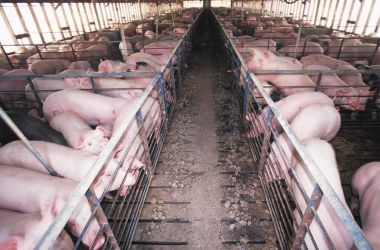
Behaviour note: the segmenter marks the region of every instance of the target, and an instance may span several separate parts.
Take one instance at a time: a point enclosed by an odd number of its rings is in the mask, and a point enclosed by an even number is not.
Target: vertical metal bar
[[[118,245],[115,237],[104,213],[103,209],[102,209],[98,199],[97,198],[93,189],[94,188],[90,188],[86,193],[86,196],[92,211],[94,211],[94,209],[96,209],[95,218],[98,223],[104,228],[104,231],[108,238],[110,239],[111,249],[115,250],[119,250],[120,249]]]
[[[0,44],[1,50],[3,54],[6,58],[6,59],[8,62],[11,69],[14,69],[14,67],[11,61],[10,60],[8,55],[7,52],[6,52],[4,47],[1,43],[0,41]]]
[[[73,35],[73,34],[70,27],[67,16],[65,10],[64,6],[63,8],[63,3],[60,7],[62,8],[63,18],[64,16],[65,24],[68,28],[69,27],[68,31],[71,38]]]
[[[347,31],[348,27],[348,25],[347,20],[348,22],[351,18],[352,13],[355,5],[355,1],[357,0],[352,0],[349,12],[347,17],[346,26],[344,27],[344,31]]]
[[[36,27],[37,27],[38,32],[41,40],[43,44],[46,44],[45,40],[43,35],[37,18],[32,5],[31,3],[28,3],[28,7],[31,14]]]
[[[366,0],[362,0],[360,6],[357,16],[356,21],[355,19],[355,23],[353,29],[353,31],[351,32],[355,33],[356,33],[356,32],[360,18],[361,18],[361,16]],[[373,3],[376,1],[372,0]]]
[[[0,108],[0,116],[3,120],[16,135],[21,141],[24,146],[30,151],[43,166],[50,175],[55,176],[60,176],[50,165],[40,153],[34,148],[30,142],[21,131],[17,126],[9,117],[1,107]]]
[[[326,10],[325,19],[326,17],[325,23],[326,24],[322,26],[328,27],[327,26],[327,24],[329,20],[330,16],[330,10],[333,11],[331,8],[331,7],[333,0],[325,0],[326,4],[328,2],[327,8],[326,9],[326,5],[325,3],[324,10],[325,12]]]
[[[295,51],[293,61],[294,64],[296,61],[297,53],[300,39],[301,35],[302,28],[304,17],[304,15],[306,7],[306,1],[305,1],[303,9],[301,21],[299,25],[299,27],[296,43]]]
[[[56,21],[60,32],[62,36],[62,38],[65,38],[62,28],[62,26],[59,19],[54,5],[52,4],[54,3],[50,3],[51,7],[53,11],[54,17]]]
[[[103,6],[102,8],[104,12],[106,23],[106,28],[110,27],[109,19],[106,7],[104,3],[99,3]]]
[[[72,5],[72,3],[67,3],[71,14],[72,20],[74,24],[76,31],[77,34],[80,34],[79,26],[76,20]]]
[[[18,17],[20,21],[23,28],[24,32],[29,34],[29,38],[28,36],[27,38],[29,42],[29,44],[32,44],[32,40],[30,34],[30,32],[27,26],[26,25],[25,21],[18,6],[18,4],[14,3],[13,6],[16,11]]]
[[[100,31],[102,31],[102,26],[103,20],[101,21],[97,8],[96,3],[93,2],[92,5],[95,13],[96,21],[98,24]]]
[[[85,24],[84,20],[79,7],[79,3],[77,2],[76,1],[74,6],[76,7],[78,14],[80,18],[81,25],[83,30],[83,33],[86,33]]]
[[[51,35],[53,40],[59,40],[56,37],[55,33],[53,31],[51,26],[50,21],[46,12],[46,11],[45,7],[43,3],[40,3],[40,6],[42,10],[43,15],[47,25],[48,31]]]
[[[272,14],[273,4],[274,0],[271,0],[270,10],[269,11],[269,15],[272,16]]]
[[[9,34],[11,34],[11,36],[12,40],[15,45],[19,44],[18,40],[16,39],[14,31],[10,22],[7,17],[5,13],[3,4],[1,4],[0,9],[0,15],[4,21],[6,28]]]
[[[376,26],[375,31],[373,32],[377,33],[380,27],[380,16],[379,16]]]
[[[158,31],[159,17],[159,5],[157,1],[156,6],[156,16],[157,14],[156,21],[156,40],[158,37],[158,33],[159,29]]]
[[[338,8],[339,4],[339,0],[336,0],[336,4],[335,7],[333,11],[334,11],[333,18],[330,28],[333,28],[335,23],[336,17],[338,16],[337,13]],[[339,26],[342,20],[343,11],[344,11],[346,4],[347,0],[344,0],[344,3],[342,7],[342,11],[340,15],[339,21],[337,25],[337,29],[339,29]]]
[[[366,20],[364,30],[362,34],[366,35],[365,34],[367,33],[370,20],[372,17],[374,8],[376,1],[377,0],[373,0],[371,5],[370,8],[369,13]]]
[[[313,24],[314,28],[316,28],[317,24],[317,20],[318,16],[321,3],[321,0],[318,0],[316,12],[314,20],[314,26]]]
[[[309,227],[315,216],[313,210],[316,211],[319,207],[322,196],[321,190],[319,189],[318,185],[315,185],[311,196],[308,202],[307,203],[307,207],[304,214],[296,235],[295,239],[293,243],[292,249],[299,249],[306,234],[307,230]]]
[[[90,23],[89,14],[86,9],[86,3],[84,2],[83,1],[82,5],[84,12],[85,19],[87,22],[90,33],[92,31]],[[96,31],[96,28],[95,29]]]

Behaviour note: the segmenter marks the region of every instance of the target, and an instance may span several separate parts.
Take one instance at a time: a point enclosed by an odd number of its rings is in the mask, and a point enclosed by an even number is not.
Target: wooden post
[[[28,7],[30,11],[34,22],[36,26],[41,40],[43,44],[46,44],[45,40],[40,27],[39,23],[32,6],[31,3],[28,3]]]
[[[14,44],[19,44],[19,43],[15,36],[14,30],[13,30],[11,25],[4,11],[4,7],[2,4],[0,7],[0,15],[3,19],[5,23],[6,27],[7,31],[8,29],[9,34],[12,34],[12,39]]]
[[[27,27],[24,19],[17,4],[15,2],[13,5],[21,22],[24,32],[29,34],[29,37],[27,38],[29,42],[29,44],[32,44],[33,43],[31,38],[30,36],[30,32]]]

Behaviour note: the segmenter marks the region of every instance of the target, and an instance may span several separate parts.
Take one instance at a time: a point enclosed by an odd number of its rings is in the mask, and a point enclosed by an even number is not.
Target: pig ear
[[[5,241],[0,242],[0,249],[5,250],[12,250],[19,249],[19,244],[22,239],[18,236],[10,236],[12,237],[8,237]]]
[[[268,51],[266,51],[263,53],[263,57],[267,59],[269,59],[271,55],[272,54]]]
[[[100,132],[106,136],[106,137],[110,137],[112,134],[113,133],[104,127],[102,126],[97,126],[95,129],[95,130]]]
[[[98,67],[98,71],[101,72],[107,72],[107,65],[106,67],[105,63],[100,63]]]
[[[74,146],[73,144],[73,148],[78,149],[82,149],[85,145],[84,146],[85,142],[84,144],[85,139],[83,135],[81,135],[75,144]]]

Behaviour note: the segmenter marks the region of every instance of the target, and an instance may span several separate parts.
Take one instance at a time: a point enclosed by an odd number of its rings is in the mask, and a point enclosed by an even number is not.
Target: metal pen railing
[[[258,104],[255,96],[251,97],[251,92],[254,87],[267,106],[267,111],[263,117],[263,123],[256,124],[249,127],[263,132],[263,134],[250,141],[251,149],[255,162],[258,166],[259,174],[280,245],[282,249],[292,248],[297,249],[303,246],[310,247],[309,243],[317,247],[322,243],[315,240],[310,226],[316,222],[323,234],[329,248],[334,248],[333,241],[327,233],[325,225],[321,222],[325,218],[319,218],[317,211],[323,196],[323,198],[333,210],[334,216],[345,229],[345,231],[358,249],[372,249],[362,231],[335,192],[333,188],[304,147],[280,112],[260,81],[247,67],[236,46],[220,23],[216,21],[224,40],[231,68],[235,73],[236,90],[244,118],[249,115],[248,110],[251,109],[256,119],[262,114],[262,105]],[[282,134],[290,144],[294,151],[291,155],[296,156],[303,165],[305,170],[315,183],[312,194],[307,196],[304,188],[300,188],[308,208],[303,212],[290,188],[290,184],[284,176],[289,175],[294,176],[294,167],[289,161],[289,154],[279,141],[277,129],[273,127],[273,119],[277,122],[283,132]],[[289,170],[284,172],[275,162],[285,162]],[[293,216],[293,206],[301,218],[301,223]],[[292,178],[296,186],[303,187],[296,178]],[[276,148],[281,152],[276,154],[271,151]],[[242,79],[243,85],[238,84]]]

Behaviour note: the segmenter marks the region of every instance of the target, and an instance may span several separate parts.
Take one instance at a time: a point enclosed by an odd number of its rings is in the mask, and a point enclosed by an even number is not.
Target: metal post
[[[70,27],[67,16],[65,10],[65,8],[63,7],[63,3],[61,6],[63,15],[65,21],[65,25],[70,28],[68,29],[70,37],[74,36],[73,35],[73,34]],[[73,21],[75,24],[74,20]]]
[[[11,37],[14,44],[19,44],[18,40],[16,39],[15,34],[10,22],[7,17],[4,11],[4,7],[2,4],[0,7],[0,15],[4,21],[6,28],[9,34],[11,34]]]
[[[349,12],[347,17],[346,26],[345,25],[344,31],[347,31],[348,25],[348,21],[350,21],[351,17],[355,4],[355,0],[352,0]]]
[[[333,28],[334,26],[337,15],[337,10],[340,2],[338,1],[340,0],[336,0],[336,4],[334,9],[333,11],[334,15],[333,13],[333,18],[330,28]],[[342,20],[342,15],[346,5],[347,0],[344,0],[344,3],[342,7],[342,12],[340,16],[339,23],[338,21],[337,29],[339,29],[339,26]]]
[[[316,28],[317,20],[320,7],[321,1],[322,0],[318,0],[317,6],[316,13],[314,21],[314,26],[313,24],[314,28]]]
[[[17,126],[9,117],[4,110],[0,107],[0,116],[3,120],[16,135],[21,141],[24,146],[30,151],[43,166],[50,175],[55,176],[60,176],[50,165],[38,151],[32,146],[30,142],[20,130]]]
[[[80,18],[81,25],[82,27],[83,33],[86,33],[85,24],[84,20],[79,7],[79,5],[76,1],[75,6],[76,8],[79,16]]]
[[[6,59],[8,62],[11,69],[14,69],[14,67],[11,61],[10,60],[8,55],[7,52],[6,52],[4,47],[1,43],[0,41],[0,44],[1,50],[3,54],[6,58]]]
[[[92,3],[95,14],[96,20],[98,24],[100,31],[102,31],[102,25],[103,21],[102,19],[102,23],[97,9],[96,3],[92,2],[94,3]],[[102,18],[103,20],[103,15]]]
[[[369,22],[372,16],[374,8],[376,1],[373,0],[371,5],[369,11],[366,21],[363,33],[365,35],[367,33],[369,26]]]
[[[293,61],[294,64],[296,61],[297,53],[300,39],[301,35],[302,28],[304,17],[304,15],[306,7],[306,0],[304,3],[303,12],[300,24],[299,23],[299,28],[297,37],[295,51]]]
[[[63,39],[65,38],[62,28],[62,26],[59,19],[54,5],[52,4],[54,3],[50,3],[51,7],[53,11],[54,17],[57,23],[58,27]]]
[[[78,26],[75,16],[72,5],[72,3],[68,3],[69,8],[72,19],[76,30],[77,35],[78,34],[80,34],[79,26]]]
[[[27,27],[25,21],[17,4],[15,2],[13,5],[15,10],[16,10],[18,16],[24,31],[24,32],[29,34],[29,37],[27,38],[30,44],[32,44],[33,43],[31,38],[30,36],[30,32]]]
[[[156,19],[156,40],[158,37],[159,28],[158,30],[159,21],[159,4],[157,1],[156,6],[156,16],[157,14]]]
[[[40,7],[42,10],[43,15],[47,25],[48,31],[51,34],[52,40],[58,40],[55,35],[55,34],[52,29],[50,22],[50,21],[46,12],[45,6],[41,3],[40,2]]]
[[[356,33],[356,32],[360,18],[365,4],[366,0],[362,0],[360,6],[355,22],[354,27],[352,32],[355,33]],[[372,7],[376,1],[374,1],[372,0]],[[369,16],[368,14],[368,18],[369,20]]]

